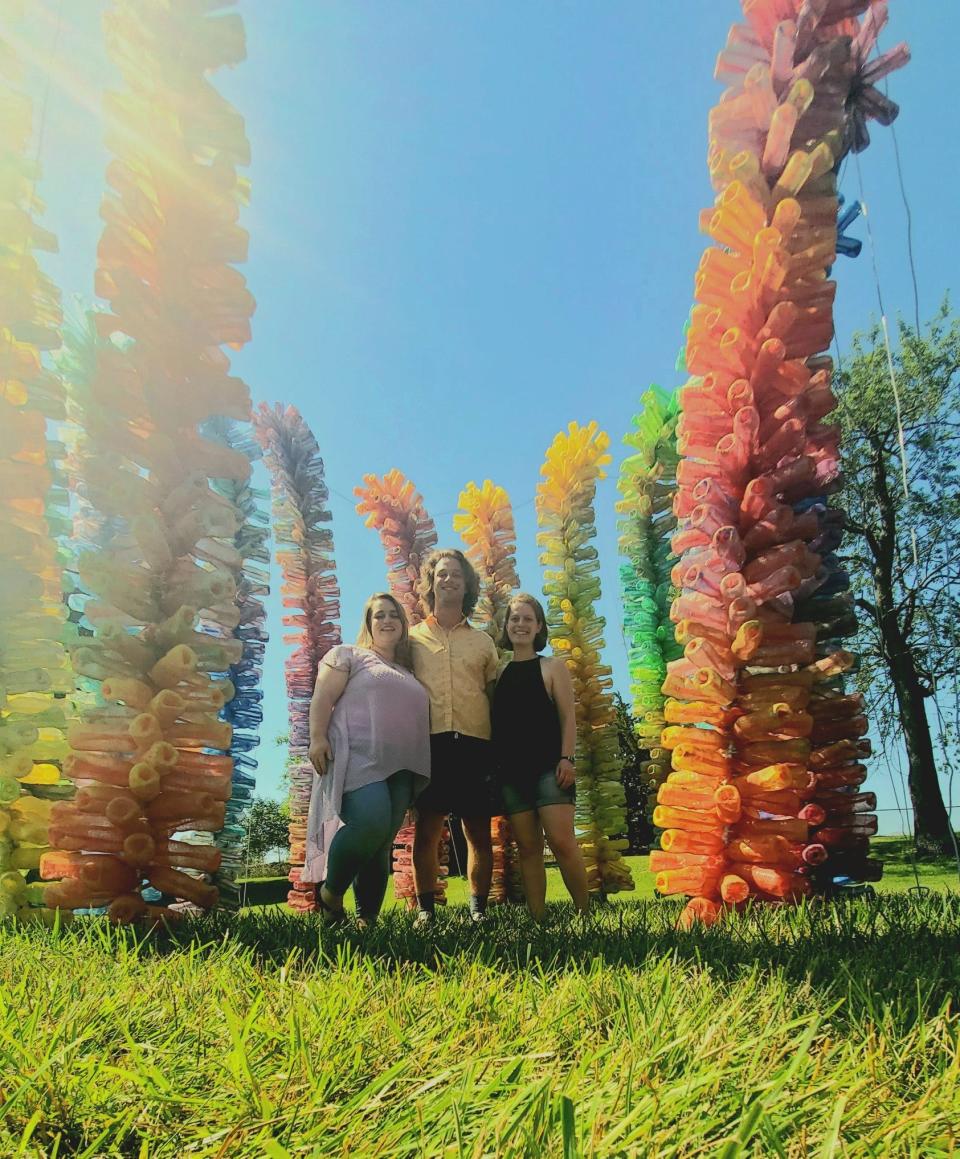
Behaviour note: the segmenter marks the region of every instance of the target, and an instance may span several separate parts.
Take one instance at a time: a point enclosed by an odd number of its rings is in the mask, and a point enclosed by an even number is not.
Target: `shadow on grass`
[[[960,989],[960,895],[935,893],[924,896],[901,895],[779,908],[762,906],[727,918],[710,929],[677,930],[676,924],[682,905],[671,900],[598,907],[585,922],[567,905],[551,904],[544,925],[534,924],[524,910],[512,907],[495,908],[484,923],[473,924],[463,906],[439,913],[430,928],[415,929],[410,913],[388,910],[374,929],[361,931],[352,921],[337,929],[324,928],[317,915],[298,916],[280,909],[234,915],[219,913],[188,919],[175,929],[159,928],[147,933],[90,922],[60,931],[25,931],[23,936],[90,940],[100,947],[119,944],[141,958],[189,953],[192,957],[222,954],[225,950],[248,957],[260,967],[326,971],[363,959],[388,970],[411,968],[447,972],[473,961],[506,972],[566,973],[606,966],[634,971],[667,958],[681,970],[703,970],[730,982],[751,974],[777,974],[796,984],[809,983],[824,1000],[844,999],[853,1013],[880,1012],[886,1006],[921,1017],[940,1011]]]

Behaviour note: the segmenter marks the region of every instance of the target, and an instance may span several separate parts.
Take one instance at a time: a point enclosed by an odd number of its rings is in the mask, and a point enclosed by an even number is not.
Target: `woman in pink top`
[[[316,773],[310,802],[303,880],[321,883],[315,894],[325,920],[332,923],[344,920],[343,897],[352,883],[359,917],[368,923],[374,921],[383,903],[393,842],[404,815],[430,778],[429,702],[426,690],[412,675],[407,621],[402,607],[390,593],[376,593],[367,602],[356,646],[342,645],[330,649],[321,661],[310,709],[310,759]]]

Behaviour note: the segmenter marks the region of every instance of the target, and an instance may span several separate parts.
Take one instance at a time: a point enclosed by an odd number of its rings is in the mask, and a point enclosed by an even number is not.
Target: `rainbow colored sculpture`
[[[499,647],[510,598],[519,586],[515,560],[516,534],[508,492],[486,479],[481,488],[471,481],[458,497],[460,510],[454,517],[453,525],[465,544],[465,553],[480,577],[480,597],[472,621],[491,635],[502,656],[504,651]],[[493,855],[493,875],[489,898],[494,905],[522,897],[517,849],[508,817],[496,816],[490,820]]]
[[[612,699],[610,668],[600,660],[605,622],[593,609],[600,596],[597,552],[590,542],[596,533],[593,505],[598,480],[605,477],[604,467],[611,462],[608,437],[592,421],[586,428],[571,422],[566,433],[559,432],[547,452],[535,498],[539,527],[537,542],[541,549],[550,642],[556,654],[564,658],[572,677],[577,708],[577,799],[575,821],[577,836],[585,857],[590,890],[606,894],[634,888],[632,878],[621,851],[627,848],[625,802]]]
[[[411,628],[423,618],[417,591],[421,563],[438,544],[435,526],[412,482],[395,468],[381,478],[373,474],[363,475],[363,486],[354,488],[358,514],[364,516],[366,526],[378,532],[385,552],[389,590],[403,606]],[[394,895],[412,907],[416,894],[413,876],[414,823],[409,813],[395,838],[393,860],[393,881]],[[449,856],[449,831],[444,828],[439,851],[439,874],[435,892],[436,902],[445,903],[447,867]]]
[[[665,830],[651,863],[661,893],[691,895],[683,921],[714,921],[723,905],[758,899],[788,902],[813,891],[812,869],[830,860],[849,877],[870,875],[865,837],[876,828],[872,795],[855,793],[866,772],[858,759],[869,752],[859,700],[845,694],[839,678],[854,660],[837,645],[836,618],[819,614],[834,582],[824,560],[837,544],[837,517],[826,500],[837,481],[839,429],[823,421],[835,405],[830,382],[835,283],[826,276],[837,247],[837,167],[846,150],[866,147],[865,117],[891,121],[897,110],[872,84],[908,57],[903,46],[867,64],[887,11],[883,0],[841,0],[816,5],[796,0],[744,0],[745,23],[734,25],[716,73],[729,86],[710,116],[710,172],[718,198],[700,221],[715,242],[701,260],[685,360],[692,378],[683,390],[678,449],[674,583],[682,590],[671,612],[685,657],[668,664],[663,745],[672,752],[672,772],[659,790],[654,822]]]
[[[82,421],[74,452],[74,474],[86,512],[75,529],[83,538],[77,560],[85,636],[72,652],[75,671],[87,681],[88,700],[70,731],[65,771],[78,787],[74,801],[53,806],[49,839],[59,849],[41,857],[41,876],[65,879],[46,888],[47,904],[69,908],[107,907],[114,921],[156,915],[140,894],[144,881],[164,895],[208,908],[217,902],[218,888],[202,877],[217,872],[220,850],[174,839],[182,831],[213,833],[222,829],[232,788],[232,726],[220,716],[236,689],[226,673],[243,657],[243,641],[234,636],[242,617],[236,598],[243,562],[235,543],[243,515],[209,480],[247,481],[251,467],[245,452],[204,437],[199,425],[216,414],[242,423],[249,420],[250,398],[244,382],[230,375],[225,347],[248,341],[254,302],[234,264],[246,258],[247,234],[236,222],[248,188],[236,169],[250,160],[241,116],[212,88],[207,75],[245,55],[241,18],[191,7],[166,8],[119,0],[104,17],[108,49],[127,87],[107,96],[111,150],[95,289],[110,309],[94,316],[101,339],[89,362],[90,377],[70,383],[73,411]]]
[[[618,502],[620,554],[628,560],[620,566],[620,574],[624,605],[624,624],[630,673],[633,716],[640,745],[649,752],[645,770],[655,787],[666,778],[670,757],[661,746],[664,695],[661,690],[668,662],[679,657],[683,650],[676,644],[669,614],[674,590],[670,576],[675,560],[670,547],[670,537],[677,524],[671,506],[676,487],[676,429],[679,416],[679,397],[654,386],[641,398],[642,410],[633,420],[633,429],[623,440],[634,452],[622,462],[617,486],[623,498]]]
[[[221,855],[221,864],[213,880],[220,893],[220,908],[240,909],[241,899],[237,880],[246,855],[246,833],[243,820],[253,798],[257,760],[250,754],[259,744],[259,728],[262,723],[262,667],[267,640],[265,599],[269,592],[269,517],[263,505],[267,494],[251,487],[247,480],[213,480],[214,489],[236,507],[242,522],[232,542],[242,566],[237,589],[237,604],[241,616],[233,634],[242,644],[242,654],[227,674],[236,692],[220,713],[233,729],[229,754],[233,762],[230,797],[226,803],[224,827],[212,838]],[[205,436],[255,459],[261,450],[249,426],[224,419],[212,419],[204,427]]]
[[[434,522],[425,509],[422,497],[411,482],[395,468],[381,478],[369,473],[363,476],[363,486],[353,488],[358,501],[356,511],[365,518],[365,525],[377,531],[383,546],[388,569],[387,578],[390,591],[405,609],[410,627],[422,620],[417,588],[422,560],[438,545]]]
[[[4,68],[0,85],[0,166],[5,177],[0,190],[0,246],[2,269],[0,348],[0,701],[0,916],[15,915],[23,921],[50,917],[37,890],[27,885],[25,872],[36,869],[47,846],[51,798],[62,794],[60,763],[65,751],[63,732],[68,718],[73,684],[64,646],[69,629],[61,596],[60,563],[55,537],[69,530],[61,505],[65,498],[56,461],[63,451],[47,440],[47,420],[64,417],[63,387],[58,378],[43,367],[44,354],[60,345],[61,310],[58,290],[40,268],[35,251],[55,251],[57,240],[34,219],[40,203],[34,192],[39,175],[29,156],[34,114],[30,99],[19,87],[19,62],[11,43],[1,40]]]
[[[339,625],[339,588],[336,576],[332,531],[324,525],[331,521],[323,463],[315,437],[295,407],[277,405],[273,410],[262,403],[255,416],[255,428],[272,479],[273,523],[277,559],[284,579],[281,587],[284,626],[294,630],[284,637],[284,643],[296,646],[286,663],[289,727],[289,781],[290,889],[287,904],[299,911],[316,909],[314,883],[300,880],[305,858],[307,821],[314,771],[307,757],[309,746],[309,708],[320,660],[329,649],[341,641]]]
[[[453,525],[463,540],[465,553],[480,577],[480,597],[472,617],[474,623],[488,632],[497,644],[501,638],[506,611],[511,596],[519,586],[516,565],[516,535],[510,500],[506,490],[485,479],[481,488],[471,481],[458,497],[460,511],[454,516]]]

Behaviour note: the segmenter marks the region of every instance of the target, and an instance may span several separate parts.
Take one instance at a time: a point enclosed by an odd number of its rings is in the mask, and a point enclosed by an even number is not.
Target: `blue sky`
[[[515,505],[521,583],[539,590],[533,499],[544,450],[567,422],[596,420],[614,441],[615,469],[599,490],[597,508],[609,661],[620,689],[628,687],[617,584],[614,478],[621,440],[648,384],[679,385],[674,367],[704,239],[697,231],[698,211],[712,200],[705,164],[707,113],[721,89],[712,79],[714,61],[740,8],[733,0],[687,0],[671,5],[630,0],[436,2],[247,1],[239,4],[247,29],[248,61],[215,81],[245,117],[252,147],[249,284],[258,301],[253,341],[234,361],[256,399],[296,404],[318,436],[330,486],[345,638],[353,639],[363,600],[385,580],[380,543],[353,512],[352,489],[366,472],[404,471],[421,490],[444,542],[455,542],[451,522],[461,487],[488,477],[507,488]],[[26,36],[36,55],[34,91],[43,103],[42,63],[54,60],[41,145],[47,225],[60,236],[61,254],[48,265],[66,293],[91,298],[104,164],[99,98],[116,80],[100,45],[101,0],[43,0],[31,6]],[[960,182],[960,156],[949,97],[960,15],[951,5],[897,1],[881,46],[908,40],[914,63],[890,79],[890,93],[903,107],[896,129],[911,212],[922,319],[930,316],[955,277],[959,243],[948,214]],[[877,128],[860,165],[886,310],[914,316],[905,217],[889,130]],[[261,766],[263,792],[275,795],[283,756],[271,739],[286,729],[278,600],[272,600]],[[872,263],[867,247],[859,260],[838,262],[837,329],[841,350],[878,310]],[[884,807],[894,806],[887,772],[878,761],[872,780]],[[844,170],[843,192],[860,196],[858,166],[852,160]],[[885,813],[884,829],[903,827],[897,813]]]

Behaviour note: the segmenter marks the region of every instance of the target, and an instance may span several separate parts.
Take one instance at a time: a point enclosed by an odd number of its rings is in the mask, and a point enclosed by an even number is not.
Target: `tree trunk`
[[[925,695],[918,671],[913,646],[901,622],[896,603],[893,578],[893,569],[897,539],[896,508],[888,486],[887,465],[881,441],[871,436],[870,441],[874,453],[872,467],[880,526],[879,532],[871,544],[874,557],[873,579],[876,598],[876,621],[881,634],[897,702],[908,760],[908,782],[914,813],[914,838],[918,853],[952,855],[953,851],[949,819],[940,788],[930,730],[925,709]]]
[[[908,761],[908,784],[914,812],[914,839],[918,853],[954,855],[949,818],[940,788],[931,734],[925,708],[925,695],[916,671],[912,654],[895,620],[882,625],[885,644],[890,661],[890,669],[899,711]]]

